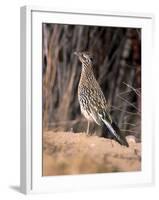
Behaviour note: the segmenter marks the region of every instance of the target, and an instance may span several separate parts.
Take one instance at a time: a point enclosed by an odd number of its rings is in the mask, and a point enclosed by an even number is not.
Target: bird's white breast
[[[83,108],[82,104],[80,104],[81,112],[87,120],[92,121],[93,121],[92,117],[89,115],[87,111]]]

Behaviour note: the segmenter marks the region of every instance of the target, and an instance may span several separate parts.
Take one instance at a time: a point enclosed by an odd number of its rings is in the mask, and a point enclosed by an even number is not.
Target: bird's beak
[[[80,52],[74,52],[74,56],[75,54],[82,63],[82,57]]]

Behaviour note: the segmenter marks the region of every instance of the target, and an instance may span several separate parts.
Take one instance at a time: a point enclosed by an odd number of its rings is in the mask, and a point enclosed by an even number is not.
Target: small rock
[[[136,143],[136,139],[135,136],[131,135],[127,136],[126,135],[126,139],[129,144],[131,143],[135,144]]]

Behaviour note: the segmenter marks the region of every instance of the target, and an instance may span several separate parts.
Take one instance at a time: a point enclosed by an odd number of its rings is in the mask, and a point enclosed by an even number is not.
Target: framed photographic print
[[[136,186],[153,183],[153,142],[152,91],[152,37],[153,17],[148,14],[121,13],[101,11],[81,11],[77,10],[71,11],[30,7],[21,7],[21,191],[24,193],[70,191],[112,187],[118,186]]]

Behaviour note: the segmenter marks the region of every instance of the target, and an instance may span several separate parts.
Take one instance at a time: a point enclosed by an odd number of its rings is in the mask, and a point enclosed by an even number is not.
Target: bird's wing
[[[103,125],[103,121],[104,123],[103,119],[107,120],[111,125],[112,120],[110,115],[107,111],[104,104],[97,98],[97,99],[92,96],[90,99],[91,102],[89,106],[90,110],[90,114],[91,116],[98,125]]]
[[[121,135],[120,130],[117,126],[113,121],[110,115],[109,110],[105,97],[98,84],[93,87],[93,86],[88,90],[89,96],[89,106],[90,114],[93,119],[97,124],[101,126],[104,124],[108,128],[110,132],[116,139],[119,143],[123,145],[128,146],[128,144],[125,138]]]
[[[114,137],[115,135],[116,140],[122,145],[124,145],[128,147],[129,146],[126,140],[122,135],[119,128],[118,127],[114,122],[110,123],[106,120],[104,118],[103,121],[106,126],[109,130]]]
[[[102,91],[100,86],[96,80],[95,79],[93,86],[92,84],[92,89],[95,96],[96,96],[97,100],[100,104],[101,107],[105,109],[108,109],[108,105],[105,97]]]
[[[118,142],[122,145],[124,145],[128,147],[128,144],[126,140],[122,135],[119,128],[118,127],[113,121],[108,111],[102,108],[101,105],[102,104],[96,104],[96,106],[92,106],[90,107],[91,113],[90,111],[91,115],[91,116],[98,125],[102,125],[105,124],[105,125],[113,136],[115,137]]]

